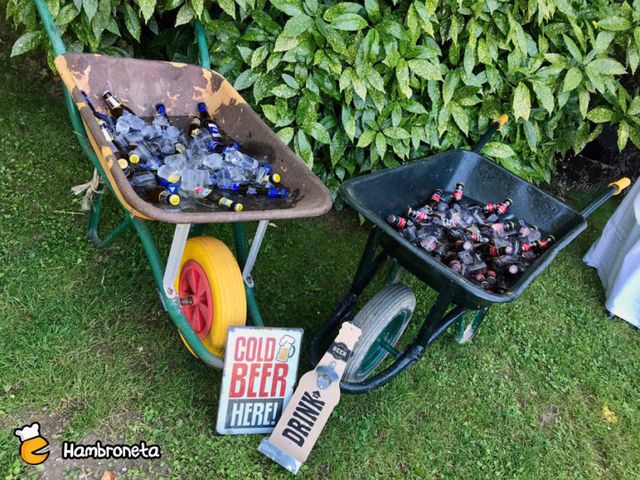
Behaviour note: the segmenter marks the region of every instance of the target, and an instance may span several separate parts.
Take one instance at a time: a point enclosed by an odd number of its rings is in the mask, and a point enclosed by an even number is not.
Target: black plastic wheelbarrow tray
[[[44,0],[33,0],[55,54],[55,63],[64,83],[65,100],[75,136],[101,179],[93,187],[97,196],[91,207],[88,237],[98,247],[108,246],[130,227],[137,233],[150,264],[160,299],[188,349],[208,366],[222,368],[227,329],[231,326],[244,325],[248,316],[253,325],[264,325],[254,293],[252,270],[270,220],[318,216],[330,210],[332,203],[330,192],[311,171],[275,134],[221,75],[209,69],[209,53],[203,26],[197,19],[194,24],[201,66],[98,55],[67,53],[59,32]],[[204,102],[220,126],[249,153],[268,155],[274,171],[282,175],[284,185],[295,193],[293,202],[260,204],[256,201],[241,212],[220,210],[202,211],[168,211],[146,202],[136,194],[125,177],[83,94],[105,113],[100,96],[104,90],[110,90],[141,116],[151,117],[153,104],[163,100],[170,116],[186,119],[194,114],[197,102]],[[104,195],[108,191],[112,192],[124,210],[124,220],[107,235],[102,238],[98,232]],[[148,219],[175,225],[173,238],[166,262],[162,259],[147,223]],[[232,222],[236,251],[236,258],[223,242],[202,234],[207,223]],[[250,248],[244,231],[244,221],[260,221]]]
[[[592,204],[579,212],[478,153],[501,124],[495,122],[472,151],[460,150],[442,153],[395,168],[367,175],[345,182],[339,192],[346,202],[374,225],[370,234],[349,293],[341,302],[311,344],[311,362],[317,363],[319,345],[341,322],[352,319],[354,303],[386,260],[391,259],[394,263],[390,283],[360,311],[365,315],[363,334],[354,352],[358,364],[347,371],[341,386],[345,392],[364,393],[381,386],[422,357],[425,348],[454,323],[458,322],[457,342],[462,343],[473,339],[491,304],[513,302],[560,252],[587,227],[586,217],[611,196],[619,193],[630,184],[627,178],[610,185]],[[487,291],[453,271],[423,250],[405,239],[385,221],[388,215],[405,211],[407,206],[420,207],[436,188],[451,192],[458,181],[464,182],[466,195],[482,203],[490,203],[509,197],[514,200],[509,212],[554,235],[557,241],[536,260],[507,292],[500,294]],[[440,293],[413,342],[402,351],[396,351],[395,346],[413,311],[416,299],[407,287],[395,283],[401,267]],[[375,376],[370,376],[387,355],[395,356],[393,364]],[[465,327],[465,314],[473,312],[471,320]]]

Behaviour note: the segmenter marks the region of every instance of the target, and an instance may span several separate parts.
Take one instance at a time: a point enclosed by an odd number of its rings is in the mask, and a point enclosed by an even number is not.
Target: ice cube
[[[186,165],[186,157],[182,154],[174,154],[166,157],[164,161],[165,165],[172,168],[176,170],[182,170]]]

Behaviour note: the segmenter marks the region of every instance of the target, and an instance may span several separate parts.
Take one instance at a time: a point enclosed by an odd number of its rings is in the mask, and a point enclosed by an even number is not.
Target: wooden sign
[[[350,356],[357,341],[361,334],[361,329],[348,322],[344,322],[336,338],[315,369],[302,376],[297,388],[270,437],[263,439],[258,450],[291,472],[295,474],[306,460],[332,412],[340,398],[340,382]]]
[[[216,430],[221,434],[268,433],[272,431],[284,408],[291,396],[296,379],[303,330],[286,328],[240,327],[230,327],[228,332]]]

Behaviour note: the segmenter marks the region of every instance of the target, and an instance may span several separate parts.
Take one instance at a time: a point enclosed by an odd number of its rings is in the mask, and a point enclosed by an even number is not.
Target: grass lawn
[[[97,251],[85,237],[87,219],[69,193],[70,187],[90,178],[91,171],[71,133],[59,88],[27,58],[8,60],[9,43],[0,43],[0,223],[0,479],[48,478],[53,479],[98,478],[106,467],[117,469],[122,478],[291,478],[257,451],[261,436],[220,437],[213,434],[221,374],[196,362],[184,347],[157,298],[149,268],[137,239],[130,232],[109,250]],[[367,396],[344,396],[302,472],[300,478],[528,478],[640,478],[640,380],[635,362],[640,354],[639,332],[621,321],[608,319],[603,307],[603,293],[595,272],[581,262],[582,255],[597,237],[615,204],[610,202],[594,216],[590,226],[514,304],[493,307],[478,337],[469,345],[457,346],[450,331],[431,347],[423,360],[389,385]],[[320,219],[280,222],[269,230],[254,278],[266,321],[273,326],[304,326],[307,342],[347,290],[367,234],[351,212],[333,213]],[[41,469],[22,465],[13,429],[38,420],[56,452],[62,439],[115,443],[144,441],[161,445],[163,458],[153,462],[60,463],[51,458]],[[434,296],[426,287],[405,275],[418,297],[418,319],[424,315]],[[172,232],[169,226],[154,225],[166,250]],[[214,225],[209,233],[230,243],[230,229]],[[115,224],[118,210],[111,200],[104,217]]]

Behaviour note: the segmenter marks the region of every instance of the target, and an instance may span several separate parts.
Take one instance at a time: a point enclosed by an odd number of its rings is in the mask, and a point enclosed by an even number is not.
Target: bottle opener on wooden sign
[[[340,382],[350,356],[357,341],[361,334],[361,329],[348,322],[344,322],[336,338],[315,369],[302,376],[297,388],[269,438],[264,438],[259,447],[259,451],[291,472],[295,474],[306,460],[332,412],[340,398]]]

